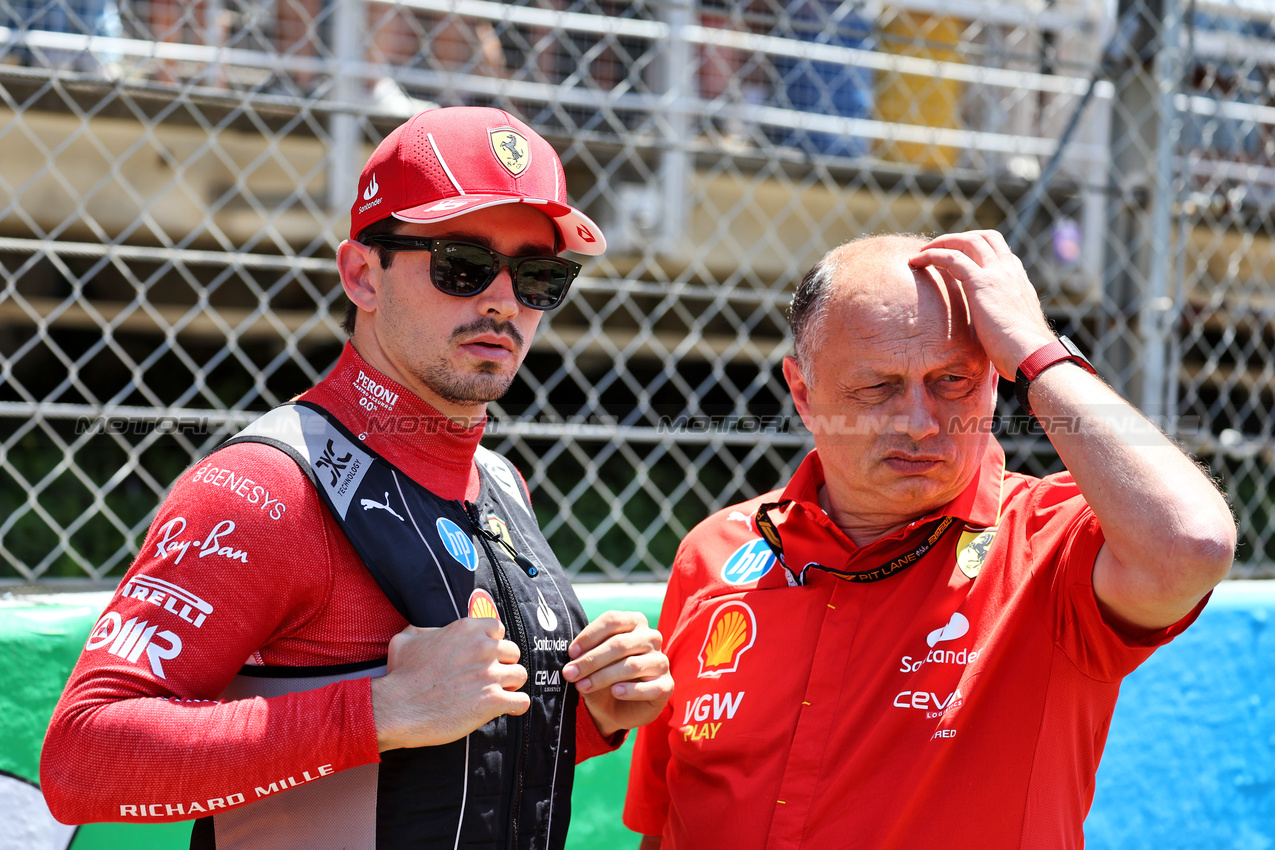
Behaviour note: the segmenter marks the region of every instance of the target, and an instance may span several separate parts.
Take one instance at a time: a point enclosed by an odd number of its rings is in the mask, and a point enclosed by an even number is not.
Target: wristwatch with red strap
[[[1037,350],[1023,360],[1016,372],[1015,395],[1024,412],[1030,415],[1032,411],[1028,396],[1028,392],[1031,382],[1048,368],[1061,362],[1068,361],[1075,363],[1090,373],[1097,374],[1093,366],[1068,337],[1061,337]]]

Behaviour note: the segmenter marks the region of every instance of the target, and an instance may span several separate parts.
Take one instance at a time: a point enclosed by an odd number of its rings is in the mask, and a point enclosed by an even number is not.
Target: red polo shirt
[[[636,832],[664,836],[664,848],[945,848],[1070,848],[1083,846],[1082,824],[1092,799],[1095,775],[1121,679],[1193,621],[1204,603],[1172,628],[1134,638],[1113,630],[1098,611],[1091,584],[1094,560],[1105,539],[1098,522],[1067,473],[1040,479],[1004,471],[1004,451],[992,442],[974,482],[949,506],[863,548],[852,543],[817,505],[824,471],[812,451],[786,488],[721,511],[694,528],[678,551],[660,619],[676,689],[661,718],[638,732],[623,822]],[[793,586],[758,532],[754,517],[760,504],[781,499],[793,504],[772,510],[788,566],[796,572],[809,562],[851,572],[907,567],[873,583],[853,583],[810,568],[805,586]],[[927,551],[916,554],[941,517],[955,518]]]

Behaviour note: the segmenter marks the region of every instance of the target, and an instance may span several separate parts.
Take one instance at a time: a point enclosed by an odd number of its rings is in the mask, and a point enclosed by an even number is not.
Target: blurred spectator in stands
[[[64,45],[27,35],[33,31],[69,34],[79,36],[115,36],[119,34],[119,11],[112,0],[11,0],[0,7],[0,25],[15,31],[23,46],[7,51],[4,55],[5,60],[66,70],[101,71],[101,63],[88,49],[88,44],[81,46],[69,41]]]
[[[283,58],[314,58],[330,54],[330,17],[332,4],[319,0],[276,0],[276,33],[277,49]],[[299,93],[312,93],[317,75],[313,71],[294,68],[286,72],[286,77],[294,84]]]
[[[803,112],[850,118],[869,118],[873,111],[874,71],[847,63],[814,61],[807,57],[778,56],[773,60],[777,77],[775,105]],[[872,22],[861,13],[862,4],[837,0],[794,0],[787,9],[791,29],[783,35],[814,43],[870,50],[875,49]],[[810,154],[856,157],[866,155],[870,143],[861,137],[808,131],[794,128],[776,132],[775,140],[780,144],[798,147]]]
[[[507,77],[506,61],[499,34],[491,22],[449,14],[430,14],[390,4],[370,3],[369,8],[369,62],[383,65],[390,69],[421,69],[493,77]],[[415,97],[410,85],[406,87],[391,75],[370,82],[373,100],[388,110],[413,114],[432,105]],[[472,101],[462,94],[458,99],[465,104]]]
[[[768,91],[760,55],[740,48],[716,44],[703,44],[699,50],[700,59],[698,76],[699,96],[707,102],[719,101],[728,112],[719,125],[728,143],[757,144],[752,138],[756,125],[744,118],[749,109],[766,102]],[[753,30],[747,19],[752,4],[723,3],[718,0],[716,10],[706,3],[701,7],[700,24],[708,29],[746,33]]]

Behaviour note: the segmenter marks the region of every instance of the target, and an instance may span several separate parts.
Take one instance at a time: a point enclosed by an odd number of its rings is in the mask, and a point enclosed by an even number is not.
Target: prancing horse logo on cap
[[[530,150],[528,141],[520,134],[508,128],[502,128],[488,131],[494,153],[503,166],[514,176],[518,176],[528,167],[530,159]]]

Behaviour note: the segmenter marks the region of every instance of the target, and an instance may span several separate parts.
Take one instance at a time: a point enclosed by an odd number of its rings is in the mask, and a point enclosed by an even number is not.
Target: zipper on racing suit
[[[530,697],[530,687],[534,677],[532,662],[533,655],[519,604],[507,577],[490,543],[492,536],[509,548],[519,567],[534,578],[538,571],[526,561],[499,538],[482,525],[477,506],[466,500],[464,506],[466,514],[491,564],[496,589],[510,618],[510,637],[520,650],[520,656],[528,672],[527,689]],[[523,789],[523,774],[528,757],[532,711],[530,709],[520,718],[521,722],[517,727],[520,754],[513,780],[511,807],[510,838],[507,846],[512,850],[517,849],[519,808]]]

